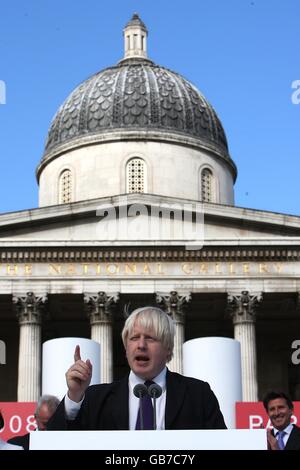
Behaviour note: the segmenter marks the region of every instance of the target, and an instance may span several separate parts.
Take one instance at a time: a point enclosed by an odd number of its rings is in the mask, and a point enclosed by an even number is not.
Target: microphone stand
[[[156,408],[156,399],[160,397],[162,393],[162,389],[158,384],[154,383],[148,387],[148,392],[151,398],[153,398],[153,429],[156,430],[157,428]]]
[[[153,427],[155,431],[157,429],[156,410],[156,396],[154,396],[153,401]]]
[[[142,402],[142,398],[146,395],[148,394],[148,390],[146,386],[143,384],[138,384],[134,387],[133,391],[134,395],[139,398],[139,402],[140,422],[140,426],[141,430],[144,430],[144,420]]]
[[[140,389],[139,394],[139,402],[140,418],[140,422],[141,430],[144,430],[144,423],[143,408],[142,403],[143,393]]]

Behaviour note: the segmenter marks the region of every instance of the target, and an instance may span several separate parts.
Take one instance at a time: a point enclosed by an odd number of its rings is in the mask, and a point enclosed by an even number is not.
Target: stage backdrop
[[[270,428],[272,427],[266,413],[262,402],[236,402],[236,428],[241,429],[253,429],[262,427],[265,428]],[[292,423],[300,426],[300,401],[294,401],[294,414],[292,418]]]
[[[204,337],[190,340],[185,342],[183,346],[183,372],[185,376],[194,377],[208,382],[218,399],[226,424],[228,428],[235,428],[235,403],[242,400],[241,361],[240,343],[234,339],[222,337]]]
[[[91,385],[98,384],[100,383],[100,344],[97,342],[87,338],[67,337],[49,340],[43,343],[42,377],[42,394],[48,394],[56,396],[61,400],[67,392],[67,388],[65,374],[74,361],[74,353],[76,345],[80,345],[81,355],[82,360],[90,359],[93,366]]]
[[[36,406],[36,402],[0,402],[0,409],[2,413],[5,423],[4,427],[0,432],[0,437],[5,440],[18,435],[23,435],[29,432],[34,430],[36,427],[36,423],[34,417],[34,411]]]
[[[17,435],[22,435],[35,429],[34,410],[37,403],[5,402],[0,402],[0,409],[3,415],[5,422],[5,426],[1,432],[0,430],[0,437],[5,440],[6,440]],[[238,402],[236,405],[236,428],[241,429],[252,429],[259,428],[262,424],[264,428],[271,427],[269,421],[264,409],[262,402]],[[294,408],[293,423],[300,425],[300,402],[294,402]]]

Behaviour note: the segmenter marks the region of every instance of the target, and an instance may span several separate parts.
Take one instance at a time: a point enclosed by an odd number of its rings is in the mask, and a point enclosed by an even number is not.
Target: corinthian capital
[[[242,291],[240,295],[228,295],[227,302],[227,311],[232,317],[234,324],[241,323],[254,323],[257,310],[261,303],[263,298],[263,294],[258,294],[250,295],[248,291]]]
[[[156,293],[156,303],[172,317],[175,321],[184,322],[184,311],[187,305],[191,300],[191,293],[186,293],[180,294],[176,291],[172,291],[169,293]]]
[[[26,293],[26,295],[13,295],[12,299],[17,316],[20,324],[41,324],[42,314],[45,308],[45,305],[47,301],[47,295],[43,295],[37,296],[31,291]]]
[[[112,317],[113,311],[119,299],[119,293],[107,294],[102,291],[96,294],[92,294],[84,293],[84,299],[85,311],[90,320],[91,325],[92,324],[100,322],[111,321]]]

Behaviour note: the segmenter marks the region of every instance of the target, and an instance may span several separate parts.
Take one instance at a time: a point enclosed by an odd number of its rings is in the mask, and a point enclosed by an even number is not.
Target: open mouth
[[[149,357],[145,355],[137,355],[135,358],[136,361],[140,364],[145,364],[149,362]]]

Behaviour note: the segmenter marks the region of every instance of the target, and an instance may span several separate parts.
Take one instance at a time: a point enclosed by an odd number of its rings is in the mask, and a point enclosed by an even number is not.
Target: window
[[[147,170],[146,165],[143,159],[136,157],[130,160],[127,164],[126,171],[126,177],[127,193],[143,193],[147,191],[146,184]]]
[[[211,170],[207,168],[204,168],[201,173],[201,200],[204,202],[212,202],[214,201],[213,180],[213,175]]]
[[[73,181],[72,174],[71,170],[67,169],[61,173],[59,181],[59,203],[68,203],[72,202],[73,198]]]

